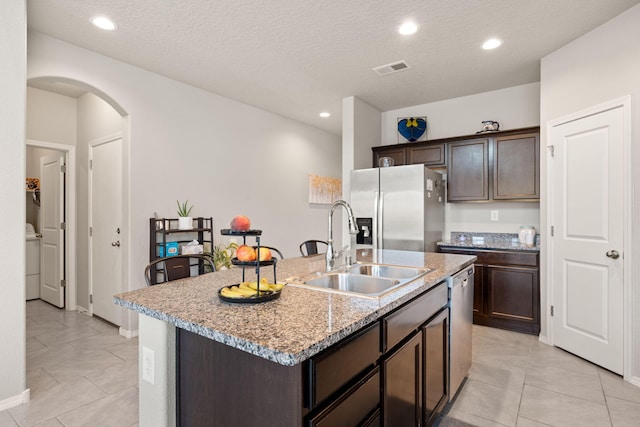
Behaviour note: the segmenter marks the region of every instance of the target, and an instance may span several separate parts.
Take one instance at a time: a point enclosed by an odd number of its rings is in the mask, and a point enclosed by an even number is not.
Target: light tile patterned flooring
[[[605,427],[640,426],[640,389],[622,381],[620,377],[561,350],[542,344],[533,336],[474,325],[473,336],[473,363],[469,378],[448,411],[449,415],[477,426],[511,426],[524,427],[547,426],[586,426]],[[73,312],[59,310],[40,300],[27,302],[27,386],[32,390],[30,403],[0,412],[0,427],[32,426],[43,427],[121,427],[138,426],[138,406],[137,339],[126,339],[119,336],[116,328],[96,318]]]
[[[80,426],[103,427],[126,427],[138,425],[138,338],[127,339],[118,335],[118,329],[110,324],[83,314],[61,310],[39,300],[27,301],[26,333],[27,381],[31,398],[29,403],[0,412],[0,427],[32,426],[43,427],[73,427]]]
[[[640,388],[625,382],[620,377],[560,349],[543,344],[534,336],[474,325],[473,334],[473,363],[468,379],[449,409],[448,415],[477,426],[515,426],[520,427],[553,426],[640,427]]]

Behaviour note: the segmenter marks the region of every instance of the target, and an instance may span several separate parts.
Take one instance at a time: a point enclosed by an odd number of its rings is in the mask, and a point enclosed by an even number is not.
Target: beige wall
[[[29,33],[29,78],[55,76],[80,82],[107,96],[111,105],[124,116],[125,138],[128,142],[125,169],[130,180],[126,220],[129,224],[126,245],[128,269],[124,290],[144,287],[143,270],[148,261],[148,219],[156,212],[162,217],[176,217],[176,199],[187,200],[194,204],[193,216],[214,216],[214,240],[219,244],[223,239],[217,230],[227,227],[232,216],[243,214],[252,218],[253,226],[263,230],[262,243],[280,248],[287,257],[297,256],[300,241],[326,236],[327,206],[308,204],[308,174],[341,177],[341,144],[340,137],[217,95],[160,76],[37,33]],[[135,329],[138,319],[129,312],[124,322],[126,329]]]
[[[640,111],[637,107],[637,101],[640,97],[640,5],[632,8],[615,18],[560,49],[543,58],[541,64],[541,128],[542,135],[541,152],[541,189],[543,193],[541,204],[544,213],[546,206],[546,137],[547,123],[551,120],[630,94],[635,105],[631,118],[633,162],[631,171],[633,195],[632,228],[629,235],[633,241],[632,251],[624,255],[624,262],[632,267],[632,337],[633,355],[631,359],[634,382],[640,386],[640,269],[640,224],[637,220],[640,216],[640,152],[638,148],[638,130],[640,126]],[[547,296],[549,288],[546,281],[546,248],[542,247],[543,270],[541,276],[543,296],[541,303],[542,313],[546,313],[549,303]],[[544,314],[542,335],[548,335]],[[547,229],[547,222],[544,215],[542,219],[543,229]]]
[[[0,55],[2,62],[0,69],[0,91],[2,98],[0,105],[0,147],[2,147],[3,164],[0,170],[0,181],[2,185],[0,192],[0,229],[2,240],[0,247],[0,257],[2,268],[2,277],[0,281],[0,300],[2,304],[0,311],[0,402],[0,411],[22,403],[26,396],[25,313],[25,238],[23,222],[25,217],[24,201],[25,155],[24,145],[26,96],[25,92],[26,70],[26,0],[21,0],[0,2],[0,14],[2,21],[0,28]]]

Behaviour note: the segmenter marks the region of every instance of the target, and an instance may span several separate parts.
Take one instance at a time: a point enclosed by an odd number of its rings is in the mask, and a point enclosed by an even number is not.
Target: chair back
[[[284,257],[281,251],[280,251],[276,248],[270,246],[260,245],[261,248],[266,248],[270,250],[272,254],[272,256],[276,255],[279,256],[280,259],[284,259]],[[253,247],[256,248],[258,247]]]
[[[302,255],[303,256],[315,255],[320,253],[324,253],[318,251],[323,249],[326,253],[326,248],[328,245],[326,241],[320,240],[307,240],[302,243],[299,248]]]
[[[157,259],[148,264],[145,269],[145,279],[147,286],[151,286],[160,283],[191,277],[192,267],[197,267],[197,275],[215,271],[215,267],[213,261],[208,255],[200,254],[191,254],[187,255],[178,255]],[[152,272],[158,272],[158,265],[162,263],[164,268],[159,269],[164,276],[164,280],[160,282],[157,281],[157,276],[153,281],[151,276]],[[205,267],[209,267],[210,271],[206,271]]]

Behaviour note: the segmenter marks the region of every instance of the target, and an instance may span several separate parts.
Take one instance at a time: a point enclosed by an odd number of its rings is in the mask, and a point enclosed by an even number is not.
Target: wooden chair
[[[302,243],[299,248],[302,255],[303,256],[315,255],[321,253],[325,252],[319,252],[319,244],[320,246],[324,245],[323,249],[324,249],[326,253],[326,247],[328,246],[327,242],[322,240],[307,240]]]
[[[197,269],[197,274],[193,276],[216,271],[213,261],[209,255],[201,254],[188,254],[186,255],[179,255],[156,259],[147,265],[144,272],[147,286],[151,286],[157,284],[167,282],[184,278],[191,277],[192,269]],[[157,277],[153,281],[151,276],[152,271],[157,272],[156,267],[162,262],[164,267],[160,269],[164,276],[164,281],[157,282]]]

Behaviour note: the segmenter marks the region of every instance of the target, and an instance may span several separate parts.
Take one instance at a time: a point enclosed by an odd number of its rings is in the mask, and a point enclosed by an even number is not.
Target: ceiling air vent
[[[409,69],[410,68],[408,64],[406,64],[404,60],[401,60],[396,62],[380,66],[373,68],[373,71],[377,73],[378,75],[383,76],[394,73]]]

